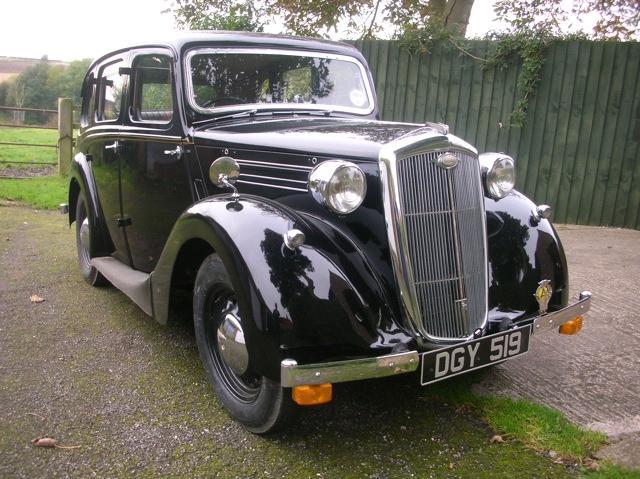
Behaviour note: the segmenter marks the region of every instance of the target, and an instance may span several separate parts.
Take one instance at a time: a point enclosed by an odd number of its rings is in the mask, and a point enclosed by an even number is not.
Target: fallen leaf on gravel
[[[48,448],[69,449],[77,449],[82,447],[81,445],[67,446],[59,445],[56,440],[56,439],[48,437],[42,437],[31,440],[32,446]]]
[[[54,438],[46,437],[42,437],[34,439],[30,442],[35,446],[38,447],[43,447],[52,448],[56,447],[57,443],[57,442]]]
[[[587,459],[584,464],[585,467],[591,470],[595,470],[596,471],[600,469],[600,467],[599,463],[594,460],[588,459]]]
[[[505,441],[502,436],[498,435],[494,435],[489,441],[491,444],[496,443],[504,443]]]
[[[36,294],[34,294],[30,296],[30,301],[33,303],[40,303],[45,301],[45,299]]]

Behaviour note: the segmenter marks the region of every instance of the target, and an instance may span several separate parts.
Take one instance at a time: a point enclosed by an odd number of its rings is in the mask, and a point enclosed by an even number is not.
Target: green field
[[[57,208],[59,204],[67,202],[67,178],[56,176],[40,176],[31,178],[17,179],[0,178],[0,200],[20,201],[31,205],[41,209],[53,209]]]
[[[9,166],[13,167],[25,166],[25,164],[33,162],[45,162],[53,164],[57,164],[57,151],[53,148],[0,145],[0,168]],[[26,143],[56,145],[58,136],[57,130],[48,130],[29,128],[14,128],[0,127],[0,143],[6,142],[15,143]]]

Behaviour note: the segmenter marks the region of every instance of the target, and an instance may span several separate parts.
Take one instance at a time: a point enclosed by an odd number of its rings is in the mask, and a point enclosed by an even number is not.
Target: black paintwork
[[[190,34],[168,41],[116,52],[126,65],[136,53],[163,52],[173,57],[174,104],[173,119],[163,126],[132,121],[125,107],[118,122],[87,124],[81,131],[73,166],[69,205],[75,205],[75,194],[85,194],[90,213],[93,256],[113,255],[134,268],[151,274],[154,317],[163,324],[168,320],[170,296],[183,255],[204,245],[219,253],[237,290],[247,342],[255,371],[278,380],[280,360],[288,356],[304,363],[376,355],[417,347],[415,339],[404,326],[389,255],[377,155],[384,144],[425,126],[377,121],[377,110],[366,116],[339,114],[328,117],[291,113],[265,114],[192,126],[202,116],[190,110],[183,94],[181,55],[195,45],[231,45],[308,49],[354,56],[364,63],[362,56],[349,45],[305,39],[247,34],[223,33],[218,34]],[[538,310],[533,294],[540,279],[551,278],[555,292],[550,304],[550,311],[566,306],[568,291],[566,261],[557,235],[549,221],[531,222],[535,204],[516,191],[499,202],[486,198],[490,287],[488,332],[495,332],[530,319]],[[305,182],[312,166],[328,159],[347,159],[359,165],[366,174],[368,190],[363,206],[350,215],[338,216],[317,203],[306,190]],[[212,161],[226,154],[241,161],[240,199],[236,204],[227,192],[210,183],[207,173]],[[307,243],[294,253],[283,246],[282,234],[294,226],[306,233]],[[183,145],[184,157],[168,157],[163,151]],[[113,58],[113,53],[97,61],[89,70],[96,76],[101,65]],[[103,148],[117,139],[122,145],[116,153]],[[421,343],[420,348],[433,348],[439,345]]]

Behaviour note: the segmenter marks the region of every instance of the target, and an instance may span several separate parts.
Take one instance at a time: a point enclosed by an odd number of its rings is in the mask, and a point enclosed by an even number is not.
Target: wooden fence
[[[510,126],[510,115],[518,98],[516,86],[520,65],[516,63],[506,69],[484,69],[482,63],[451,47],[435,46],[429,54],[411,56],[394,41],[360,41],[355,43],[368,60],[376,85],[382,118],[386,120],[415,122],[436,121],[449,124],[452,132],[476,146],[479,151],[503,151],[515,157],[517,166],[517,188],[539,203],[552,204],[556,222],[640,228],[640,43],[558,42],[549,47],[543,77],[530,101],[528,114],[523,127]],[[490,41],[470,42],[469,52],[476,57],[486,57],[495,46]]]
[[[10,160],[0,160],[0,163],[19,165],[57,165],[58,173],[63,176],[68,173],[73,152],[73,133],[75,125],[73,121],[73,107],[72,100],[67,98],[59,98],[57,110],[0,106],[0,110],[20,114],[19,122],[0,122],[0,128],[40,129],[57,130],[57,142],[49,144],[22,142],[0,142],[0,148],[4,145],[8,146],[30,148],[55,148],[57,153],[57,162],[46,162],[31,160],[17,162]],[[42,124],[24,124],[24,113],[34,113],[47,116],[55,116],[57,120],[57,126],[51,126],[51,121],[46,121]]]

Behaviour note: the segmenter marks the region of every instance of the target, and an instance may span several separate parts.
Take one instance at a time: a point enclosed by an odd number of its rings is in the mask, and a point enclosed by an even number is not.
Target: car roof
[[[226,47],[243,47],[287,48],[322,52],[353,56],[363,61],[364,59],[358,49],[347,43],[314,38],[286,35],[279,35],[263,33],[228,31],[177,31],[158,39],[150,39],[149,41],[141,42],[117,49],[107,53],[94,61],[89,69],[91,70],[106,58],[118,53],[137,48],[156,47],[169,47],[181,54],[187,48],[199,46]]]

